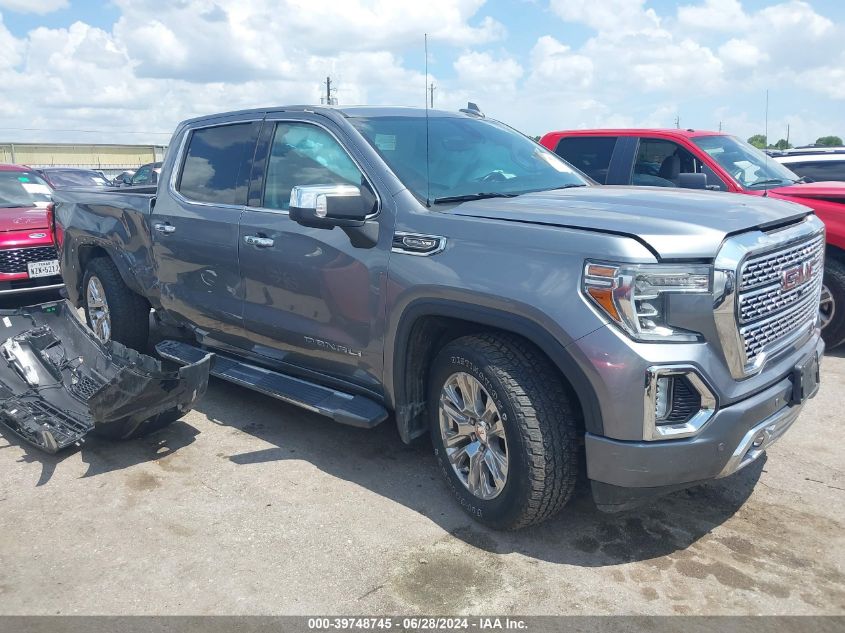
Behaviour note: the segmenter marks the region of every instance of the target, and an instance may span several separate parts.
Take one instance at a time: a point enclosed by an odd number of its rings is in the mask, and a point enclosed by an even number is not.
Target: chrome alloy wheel
[[[95,276],[91,276],[86,289],[86,306],[87,312],[91,326],[96,336],[102,341],[109,341],[111,334],[111,322],[109,309],[104,289],[99,279]]]
[[[505,487],[508,473],[508,449],[502,417],[494,401],[481,383],[473,376],[464,372],[456,372],[449,377],[442,389],[439,405],[439,423],[441,436],[448,458],[457,477],[472,494],[482,500],[491,500],[498,496]]]
[[[825,284],[822,287],[819,311],[821,328],[823,329],[828,326],[833,319],[836,307],[833,296],[829,288]]]

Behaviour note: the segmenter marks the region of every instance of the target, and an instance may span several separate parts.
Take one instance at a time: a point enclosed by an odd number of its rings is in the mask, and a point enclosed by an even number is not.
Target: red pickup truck
[[[63,287],[51,225],[52,221],[51,188],[32,168],[14,165],[0,165],[0,296],[42,290],[56,290]]]
[[[751,145],[733,136],[717,132],[675,129],[596,129],[548,132],[539,142],[601,184],[697,188],[784,199],[812,207],[826,226],[827,240],[825,271],[820,312],[823,336],[829,348],[845,342],[845,182],[813,182],[799,176]]]

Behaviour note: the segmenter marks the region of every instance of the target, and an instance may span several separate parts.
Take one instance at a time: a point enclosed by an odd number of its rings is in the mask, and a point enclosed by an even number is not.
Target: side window
[[[709,188],[727,189],[726,185],[719,179],[713,171],[699,160],[689,151],[673,141],[661,139],[651,139],[645,138],[640,140],[632,177],[632,184],[639,186],[679,187],[680,173],[705,173],[707,177],[707,183]]]
[[[192,132],[189,140],[176,189],[189,200],[221,204],[239,205],[246,204],[248,187],[249,165],[254,149],[259,124],[251,122],[226,125],[198,129]]]
[[[554,151],[565,160],[601,184],[606,184],[609,166],[616,143],[618,137],[596,137],[574,136],[561,139]]]
[[[787,163],[785,166],[800,176],[809,178],[815,181],[845,181],[845,155],[842,160],[828,161],[818,161],[795,163]]]
[[[345,150],[331,134],[316,125],[296,122],[277,123],[269,156],[263,201],[264,208],[288,210],[291,190],[296,185],[334,184],[350,184],[361,187],[363,181],[361,172]]]

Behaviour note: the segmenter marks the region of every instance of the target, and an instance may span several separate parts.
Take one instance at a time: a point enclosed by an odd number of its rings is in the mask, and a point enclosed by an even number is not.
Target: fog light
[[[763,445],[766,439],[765,433],[761,433],[757,435],[752,443],[752,448],[758,448]]]
[[[659,377],[656,384],[655,403],[655,420],[658,424],[666,419],[670,413],[672,400],[671,395],[674,378],[670,377]]]
[[[649,368],[646,375],[643,438],[647,440],[659,440],[676,439],[693,436],[710,420],[716,409],[716,398],[711,390],[693,367],[677,365],[675,366],[657,366]]]

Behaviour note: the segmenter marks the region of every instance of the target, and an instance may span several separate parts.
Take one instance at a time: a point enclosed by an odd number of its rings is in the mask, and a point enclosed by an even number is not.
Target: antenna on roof
[[[764,140],[764,147],[766,174],[763,178],[768,178],[768,170],[769,154],[768,150],[769,146],[768,139],[768,122],[769,100],[769,92],[767,88],[765,95],[766,95],[765,104]],[[768,189],[764,188],[762,196],[767,197],[768,193]]]
[[[430,194],[430,162],[429,151],[430,141],[428,97],[428,89],[427,87],[429,79],[428,68],[428,57],[427,34],[425,32],[424,37],[425,63],[425,109],[426,131],[426,206],[431,207]]]

